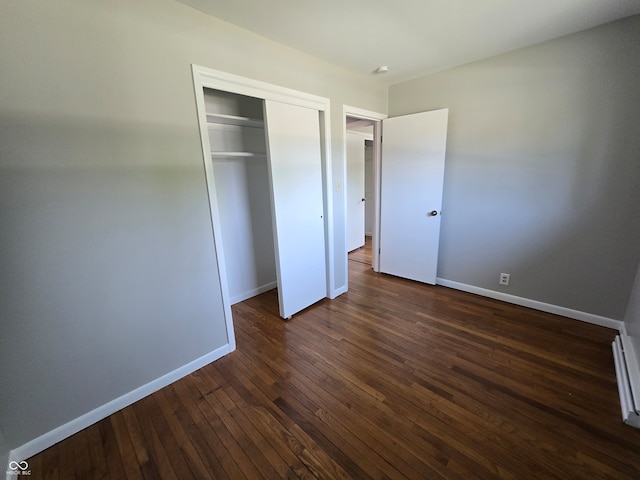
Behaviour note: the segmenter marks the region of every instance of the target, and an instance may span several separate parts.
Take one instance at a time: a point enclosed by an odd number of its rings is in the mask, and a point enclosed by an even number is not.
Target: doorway
[[[362,183],[365,194],[360,196],[360,200],[365,199],[360,206],[363,212],[364,224],[364,234],[366,247],[371,250],[371,255],[365,257],[367,264],[371,265],[374,271],[379,271],[379,231],[380,209],[380,180],[382,121],[387,115],[344,105],[343,112],[345,171],[345,180],[346,190],[344,198],[345,204],[345,215],[347,222],[345,237],[346,246],[344,258],[346,271],[348,272],[349,218],[349,168],[347,164],[347,138],[359,131],[363,136],[363,156],[365,163],[362,169]],[[352,206],[357,204],[358,196],[352,196]]]
[[[347,247],[347,251],[351,252],[365,245],[365,236],[372,237],[373,212],[370,207],[372,198],[373,182],[373,157],[372,153],[373,129],[373,123],[351,117],[347,117],[345,138],[346,144],[346,193]]]
[[[345,159],[347,155],[346,147],[351,130],[373,126],[373,221],[371,262],[374,271],[382,272],[431,284],[436,284],[440,225],[448,115],[448,108],[399,116],[387,120],[387,116],[344,106]],[[384,152],[386,162],[382,163],[382,132],[383,122],[385,133]],[[346,272],[348,270],[348,255],[345,247]],[[347,169],[345,160],[345,180],[347,177]],[[349,207],[345,202],[345,213]],[[384,187],[384,196],[380,195]]]

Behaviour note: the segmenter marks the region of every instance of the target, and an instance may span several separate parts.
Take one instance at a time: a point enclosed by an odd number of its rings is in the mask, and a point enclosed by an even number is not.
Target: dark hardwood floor
[[[285,322],[278,317],[275,290],[233,306],[238,350],[29,459],[32,478],[69,479],[260,479],[300,478],[479,479],[640,479],[640,431],[622,424],[611,350],[612,330],[491,300],[442,287],[434,287],[374,273],[367,263],[351,256],[349,292],[332,301],[324,300]]]
[[[372,265],[372,237],[366,235],[365,240],[365,245],[349,253],[349,261],[363,263],[367,265]]]

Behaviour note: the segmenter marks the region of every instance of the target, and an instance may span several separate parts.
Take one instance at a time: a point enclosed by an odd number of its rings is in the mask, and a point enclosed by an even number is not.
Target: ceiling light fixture
[[[388,72],[389,71],[389,67],[386,65],[382,65],[378,67],[374,70],[375,75],[376,74],[383,74]]]

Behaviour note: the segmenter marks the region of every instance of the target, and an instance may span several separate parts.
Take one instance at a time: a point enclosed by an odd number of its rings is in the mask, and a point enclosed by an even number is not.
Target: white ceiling
[[[391,84],[562,36],[628,16],[640,13],[640,0],[177,0],[182,3],[273,40],[356,72],[369,75],[386,84]],[[373,70],[380,65],[389,65],[389,73],[374,76]]]

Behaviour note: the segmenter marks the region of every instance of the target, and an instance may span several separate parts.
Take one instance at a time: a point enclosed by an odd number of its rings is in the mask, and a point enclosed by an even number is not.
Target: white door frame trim
[[[320,123],[322,139],[321,152],[322,161],[325,231],[325,236],[327,279],[327,297],[334,298],[335,289],[333,225],[333,201],[331,183],[330,100],[326,98],[209,68],[192,64],[192,72],[203,158],[213,234],[214,245],[218,266],[228,343],[231,351],[235,349],[235,339],[222,238],[219,227],[220,219],[214,185],[214,175],[209,153],[211,149],[208,134],[203,88],[209,88],[267,100],[271,100],[314,109],[320,111]]]
[[[346,185],[347,172],[346,159],[346,116],[373,121],[373,156],[374,170],[373,175],[374,179],[373,218],[372,255],[373,270],[379,272],[379,251],[380,219],[380,188],[381,156],[382,126],[382,120],[388,118],[388,115],[359,108],[347,105],[343,105],[342,125],[343,137],[343,143],[342,148],[345,161],[343,163],[343,185]],[[345,214],[345,247],[344,258],[345,270],[347,274],[346,284],[348,289],[348,255],[346,251],[347,239],[348,232],[346,222],[347,200],[346,190],[343,193],[343,207]]]

